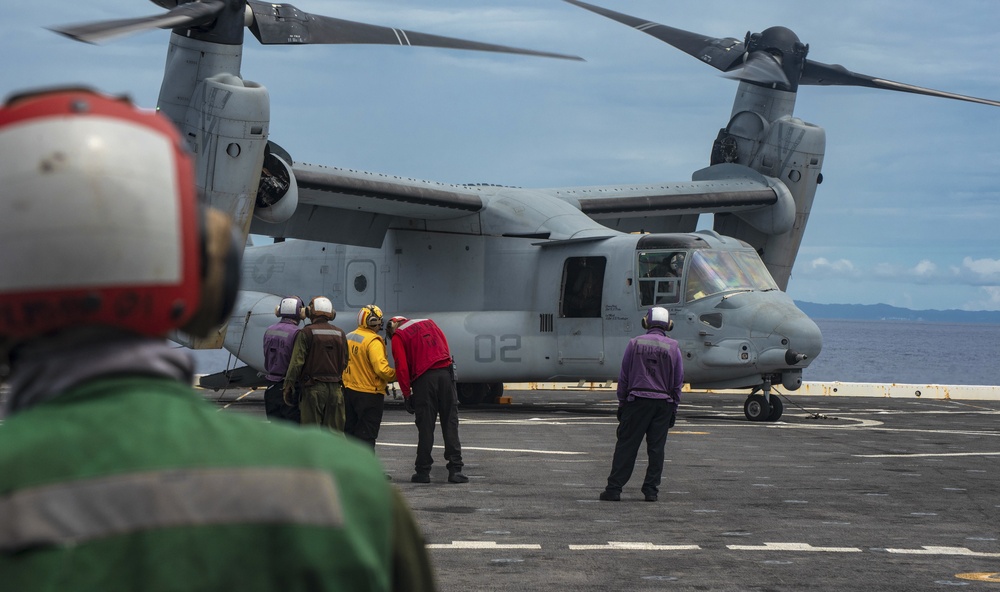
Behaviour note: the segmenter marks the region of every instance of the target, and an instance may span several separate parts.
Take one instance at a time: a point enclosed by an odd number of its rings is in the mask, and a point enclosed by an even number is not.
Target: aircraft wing
[[[376,247],[381,245],[385,233],[393,219],[398,217],[425,220],[444,220],[466,216],[483,210],[483,201],[473,186],[454,185],[348,169],[296,163],[292,168],[298,187],[298,204],[292,217],[283,223],[269,223],[254,217],[250,232],[254,234]]]
[[[547,195],[569,204],[606,227],[625,232],[690,232],[696,229],[699,215],[705,213],[735,213],[768,234],[785,232],[791,228],[795,214],[794,202],[786,187],[778,180],[764,176],[742,165],[720,164],[696,172],[691,182],[527,190],[489,186],[447,184],[355,170],[297,163],[291,168],[298,187],[297,206],[289,219],[277,224],[254,217],[250,230],[252,234],[374,247],[380,246],[389,227],[405,219],[424,227],[430,224],[467,217],[484,211],[487,203],[492,203],[495,209],[505,207],[499,193],[522,192]],[[547,217],[556,216],[554,209]]]
[[[581,211],[605,225],[626,232],[640,231],[653,232],[690,232],[696,229],[698,215],[705,213],[738,213],[743,219],[757,219],[764,232],[781,234],[791,228],[795,213],[794,202],[786,187],[777,179],[766,177],[742,165],[720,164],[695,172],[691,182],[683,182],[551,189],[546,192],[569,201],[576,201]]]

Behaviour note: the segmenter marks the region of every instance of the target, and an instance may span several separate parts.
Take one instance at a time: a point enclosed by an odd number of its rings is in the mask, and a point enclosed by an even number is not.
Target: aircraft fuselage
[[[334,322],[346,331],[354,330],[357,309],[373,302],[388,315],[435,319],[449,339],[461,383],[490,383],[537,381],[616,380],[625,346],[630,338],[643,332],[639,321],[652,303],[669,309],[675,324],[670,336],[678,340],[685,355],[685,381],[700,387],[750,387],[760,385],[765,376],[796,389],[802,370],[821,349],[820,331],[769,278],[760,262],[755,252],[743,243],[711,232],[661,235],[621,234],[602,239],[548,242],[523,238],[451,234],[390,229],[382,249],[293,240],[246,249],[242,291],[226,337],[226,347],[257,370],[262,367],[261,341],[264,329],[276,320],[272,311],[281,297],[294,294],[306,299],[321,295],[331,298],[338,313]],[[680,254],[679,275],[653,270],[653,263]],[[760,267],[748,272],[738,270],[741,260]],[[739,277],[726,278],[727,270]]]

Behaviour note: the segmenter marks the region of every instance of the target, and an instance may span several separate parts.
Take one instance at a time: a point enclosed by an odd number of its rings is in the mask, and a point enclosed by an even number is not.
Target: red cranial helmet
[[[137,109],[129,101],[79,89],[61,89],[13,97],[0,110],[0,253],[0,339],[19,340],[72,327],[92,325],[112,326],[157,337],[177,328],[201,336],[226,319],[237,294],[241,247],[225,214],[198,205],[192,160],[172,122],[155,112]]]
[[[399,327],[408,321],[407,317],[399,316],[395,316],[390,319],[386,325],[386,332],[389,337],[391,337]]]

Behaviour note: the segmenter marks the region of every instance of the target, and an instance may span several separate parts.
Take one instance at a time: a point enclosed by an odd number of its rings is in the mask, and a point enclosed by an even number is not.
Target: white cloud
[[[835,261],[831,261],[825,258],[821,257],[811,261],[808,268],[810,272],[826,274],[851,275],[855,275],[855,267],[853,263],[846,259],[840,259]]]
[[[962,307],[966,310],[1000,310],[1000,286],[981,286],[980,291],[985,295],[984,299],[968,302]]]
[[[928,260],[921,260],[913,270],[916,275],[922,277],[928,277],[936,275],[937,269],[937,265]]]
[[[970,257],[964,257],[962,264],[963,269],[978,277],[985,281],[988,281],[1000,283],[1000,260],[996,259],[973,259]]]
[[[1000,259],[974,259],[968,256],[963,258],[960,264],[956,263],[939,264],[929,259],[920,260],[917,264],[910,266],[887,262],[876,263],[869,265],[855,263],[851,260],[845,259],[831,260],[825,257],[819,257],[811,260],[806,266],[798,270],[801,278],[828,279],[840,278],[873,280],[885,283],[950,286],[973,286],[985,289],[1000,289]]]

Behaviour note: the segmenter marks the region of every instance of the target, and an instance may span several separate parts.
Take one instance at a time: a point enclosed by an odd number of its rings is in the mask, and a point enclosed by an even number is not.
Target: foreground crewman
[[[432,570],[411,514],[369,448],[316,430],[262,422],[246,416],[222,413],[191,390],[192,359],[161,337],[174,328],[201,335],[228,317],[239,282],[241,245],[224,214],[197,206],[193,167],[179,135],[164,117],[88,91],[71,90],[16,97],[0,108],[0,349],[0,363],[9,391],[0,440],[0,587],[5,590],[142,591],[185,590],[432,590]]]

